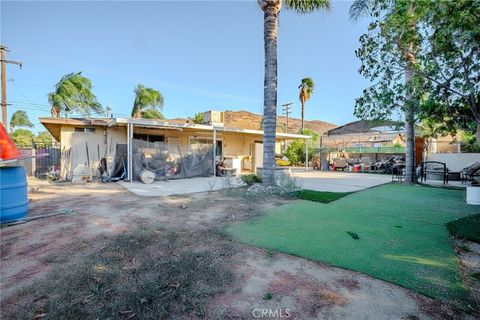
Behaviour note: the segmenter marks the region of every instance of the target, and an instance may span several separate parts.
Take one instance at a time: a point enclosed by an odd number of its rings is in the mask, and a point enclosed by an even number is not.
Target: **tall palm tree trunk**
[[[304,128],[304,103],[302,103],[301,106],[301,131],[303,134]]]
[[[405,182],[411,184],[416,182],[415,157],[415,104],[413,100],[414,99],[411,93],[407,93],[406,99],[405,114],[405,127],[406,147],[405,170]],[[414,72],[413,67],[409,64],[405,69],[405,82],[407,85],[411,82]]]
[[[277,94],[277,47],[278,25],[278,18],[281,5],[281,0],[276,1],[261,1],[259,2],[264,12],[264,40],[265,62],[264,89],[264,119],[263,124],[264,128],[263,143],[263,176],[262,181],[264,185],[275,185],[275,179],[274,173],[275,161],[276,120]]]

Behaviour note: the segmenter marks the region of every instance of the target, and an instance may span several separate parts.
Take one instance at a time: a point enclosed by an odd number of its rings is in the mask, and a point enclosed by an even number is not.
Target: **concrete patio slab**
[[[163,181],[156,181],[151,184],[145,184],[139,181],[129,182],[120,181],[117,183],[129,191],[139,196],[151,197],[160,196],[164,196],[179,195],[212,191],[219,190],[231,187],[239,187],[244,185],[239,178],[235,177],[228,178],[222,177],[215,177],[202,177]]]
[[[305,171],[301,172],[293,170],[292,175],[298,179],[303,189],[307,189],[319,191],[340,192],[350,192],[357,191],[372,187],[391,182],[392,180],[391,175],[355,173],[323,171],[315,171]]]
[[[244,185],[238,177],[228,178],[230,182],[225,177],[201,177],[195,178],[164,181],[156,181],[151,184],[144,184],[138,181],[130,182],[121,181],[117,183],[135,195],[148,197],[161,196],[179,195],[212,191],[224,189],[228,187],[239,187]],[[348,192],[357,191],[383,184],[391,182],[391,176],[389,175],[336,172],[312,171],[292,171],[291,175],[297,178],[302,188],[320,191],[341,192]]]

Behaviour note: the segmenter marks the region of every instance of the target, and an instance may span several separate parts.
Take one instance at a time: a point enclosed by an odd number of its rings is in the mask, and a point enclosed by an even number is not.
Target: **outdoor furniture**
[[[480,162],[476,162],[462,169],[461,173],[460,171],[460,176],[462,183],[462,184],[473,180],[475,176],[476,176],[480,175]]]
[[[398,164],[394,164],[392,168],[392,181],[400,182],[404,181],[405,175],[405,165],[402,163]]]
[[[427,175],[441,175],[441,181],[442,179],[444,184],[448,183],[448,170],[445,163],[436,161],[424,161],[426,162],[421,162],[420,167],[420,175],[421,183],[427,180]]]

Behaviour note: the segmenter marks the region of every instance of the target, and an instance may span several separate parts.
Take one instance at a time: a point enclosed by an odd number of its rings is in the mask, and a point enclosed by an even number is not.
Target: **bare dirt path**
[[[221,228],[226,224],[253,217],[288,200],[272,197],[252,204],[238,195],[238,189],[233,196],[227,192],[216,192],[177,197],[137,197],[115,184],[94,184],[78,185],[31,182],[39,186],[30,193],[32,217],[56,213],[63,214],[1,229],[1,297],[3,310],[14,307],[16,295],[21,288],[45,277],[56,266],[67,265],[98,250],[115,235],[131,233],[142,226],[159,225],[165,230],[188,236]],[[236,275],[237,283],[224,293],[215,296],[208,304],[206,316],[213,319],[245,319],[266,318],[273,315],[297,319],[465,319],[471,318],[448,305],[416,294],[403,288],[357,273],[286,255],[235,243],[233,253],[229,258]],[[197,243],[194,248],[203,248],[205,244]]]

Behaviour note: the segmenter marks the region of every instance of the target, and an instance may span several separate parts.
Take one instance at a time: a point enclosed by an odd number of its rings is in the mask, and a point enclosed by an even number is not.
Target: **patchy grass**
[[[57,269],[45,279],[37,282],[23,290],[2,312],[2,317],[20,319],[132,319],[205,318],[207,304],[214,295],[222,293],[234,283],[233,267],[226,257],[234,253],[230,243],[214,241],[222,236],[216,233],[205,233],[187,237],[181,233],[169,233],[163,230],[141,229],[134,232],[116,237],[98,252]],[[198,243],[202,243],[202,250],[197,249]]]
[[[317,191],[306,189],[304,190],[298,191],[294,193],[294,196],[300,199],[305,200],[322,203],[329,203],[333,201],[337,200],[351,194],[351,192],[327,192]]]
[[[306,258],[365,273],[377,278],[395,283],[431,297],[454,301],[465,301],[468,297],[460,273],[459,263],[445,227],[445,223],[478,212],[478,208],[466,204],[464,200],[465,191],[396,184],[389,184],[378,187],[353,193],[348,196],[326,204],[300,200],[274,208],[269,213],[246,222],[235,224],[227,227],[226,231],[242,242]]]
[[[446,224],[448,230],[451,236],[453,236],[457,238],[475,242],[480,243],[480,213],[479,213],[450,222]]]

